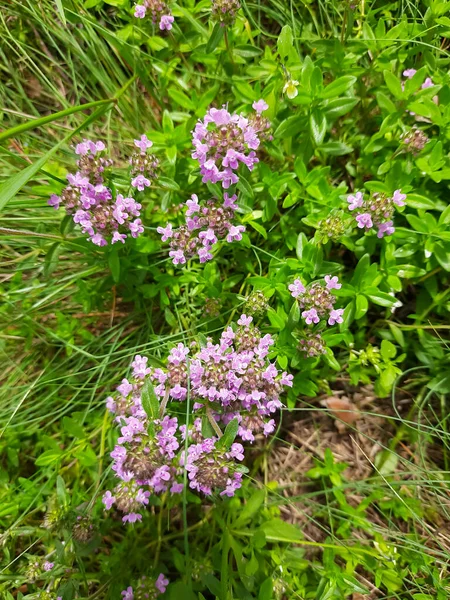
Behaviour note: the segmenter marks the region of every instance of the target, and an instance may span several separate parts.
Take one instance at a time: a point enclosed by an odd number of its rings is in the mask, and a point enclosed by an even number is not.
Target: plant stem
[[[206,406],[206,414],[209,421],[216,434],[217,434],[219,438],[221,438],[223,434],[214,417],[209,406]]]

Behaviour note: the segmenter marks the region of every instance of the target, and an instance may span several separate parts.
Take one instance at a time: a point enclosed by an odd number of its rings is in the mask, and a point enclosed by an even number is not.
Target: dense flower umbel
[[[171,30],[174,19],[167,4],[162,0],[143,0],[143,2],[134,6],[135,11],[134,16],[142,19],[148,15],[151,19],[154,25],[159,24],[160,30]]]
[[[104,176],[105,169],[111,165],[111,161],[104,157],[105,145],[102,141],[95,142],[84,140],[74,148],[76,153],[80,158],[77,162],[78,171],[74,174],[67,174],[69,185],[62,191],[61,196],[52,195],[47,204],[57,209],[62,205],[68,214],[73,215],[73,219],[94,244],[101,246],[118,242],[124,243],[128,232],[134,238],[144,231],[140,217],[141,205],[131,197],[124,198],[122,194],[117,194],[114,199],[110,188],[105,185]]]
[[[212,14],[213,20],[217,21],[223,26],[227,25],[231,25],[235,22],[236,15],[241,6],[239,0],[212,0]]]
[[[194,194],[186,203],[185,224],[174,230],[170,223],[165,227],[158,227],[157,231],[162,235],[162,241],[170,240],[170,248],[169,255],[172,259],[173,264],[178,265],[185,264],[187,260],[197,255],[201,263],[207,262],[213,258],[211,251],[218,241],[232,242],[241,240],[245,227],[234,223],[237,195],[229,196],[225,192],[222,204],[216,199],[210,199],[202,207],[199,203],[198,197]]]
[[[302,282],[298,279],[288,286],[292,296],[298,301],[301,311],[301,315],[305,320],[308,325],[319,323],[323,318],[327,319],[329,325],[343,322],[343,309],[334,309],[336,298],[332,292],[333,289],[339,289],[343,286],[339,282],[336,276],[332,277],[328,275],[324,277],[324,282],[314,282],[305,287]]]
[[[375,193],[365,200],[362,192],[357,192],[353,195],[348,196],[347,201],[349,205],[348,207],[350,211],[358,210],[355,217],[358,228],[365,229],[378,228],[377,237],[381,238],[385,235],[392,235],[395,231],[393,224],[393,217],[395,210],[395,206],[404,206],[406,195],[401,193],[401,190],[396,190],[390,198],[387,194]]]
[[[131,183],[132,187],[137,188],[140,192],[151,185],[151,180],[156,178],[159,161],[153,154],[147,152],[148,150],[154,144],[143,134],[140,139],[134,140],[134,143],[136,150],[130,158],[131,172],[132,178]]]
[[[166,591],[166,588],[170,581],[165,577],[163,573],[160,573],[157,579],[155,580],[142,576],[134,587],[130,586],[121,592],[122,600],[153,600]]]
[[[224,105],[223,109],[210,108],[203,120],[199,120],[193,132],[193,144],[195,149],[192,154],[193,158],[198,160],[204,184],[210,180],[214,183],[221,182],[223,188],[227,189],[240,179],[236,172],[241,162],[251,171],[259,160],[255,152],[259,147],[262,140],[271,138],[268,132],[270,128],[270,122],[260,114],[269,107],[262,99],[252,105],[255,112],[248,117],[229,112]]]
[[[331,240],[337,241],[344,235],[346,227],[342,211],[338,211],[335,213],[330,215],[318,223],[318,228],[316,233],[316,237],[320,242],[324,244]]]

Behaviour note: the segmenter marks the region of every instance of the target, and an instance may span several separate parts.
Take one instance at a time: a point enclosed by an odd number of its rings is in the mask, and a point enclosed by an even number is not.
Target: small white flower
[[[293,99],[298,95],[298,91],[297,86],[299,85],[299,81],[295,80],[289,80],[285,85],[284,84],[283,93],[285,93],[289,99]]]

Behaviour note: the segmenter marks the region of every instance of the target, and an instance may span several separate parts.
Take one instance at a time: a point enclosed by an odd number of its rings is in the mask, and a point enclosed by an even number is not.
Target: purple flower
[[[180,264],[184,264],[186,263],[186,259],[183,252],[180,250],[173,251],[173,250],[169,252],[169,255],[172,259],[174,265]]]
[[[210,254],[208,247],[203,247],[198,250],[198,254],[199,258],[201,264],[207,262],[213,258],[213,256],[211,252]]]
[[[384,235],[391,235],[395,232],[395,228],[393,227],[393,223],[392,221],[389,221],[378,224],[378,228],[377,237],[382,239]]]
[[[171,238],[173,235],[173,231],[172,224],[170,223],[168,224],[167,224],[165,228],[161,227],[157,227],[157,232],[162,235],[162,236],[161,240],[164,242]]]
[[[112,237],[111,244],[113,244],[120,241],[120,242],[124,244],[127,237],[125,234],[120,234],[118,231],[114,232]]]
[[[138,189],[138,191],[142,191],[146,188],[144,187],[149,187],[151,184],[150,180],[145,177],[141,174],[131,180],[131,184],[133,188],[134,187]]]
[[[189,198],[186,202],[188,209],[186,212],[186,216],[191,216],[196,213],[200,211],[200,206],[198,203],[198,196],[194,194],[193,194],[190,200]]]
[[[434,84],[431,78],[427,77],[421,87],[421,89],[426,89],[434,86]]]
[[[261,99],[252,104],[253,109],[259,114],[260,114],[269,108],[268,104],[262,99]]]
[[[52,194],[50,197],[49,201],[48,199],[48,204],[56,209],[58,209],[60,205],[61,201],[61,198],[55,194]]]
[[[411,68],[403,71],[403,76],[407,78],[411,78],[415,75],[417,71],[415,69]]]
[[[288,286],[288,288],[294,298],[296,298],[305,292],[305,288],[304,286],[299,279],[296,279],[293,283]]]
[[[144,18],[146,14],[146,7],[142,5],[137,4],[134,8],[135,8],[134,17],[139,18]]]
[[[302,316],[305,320],[307,324],[318,323],[320,320],[316,309],[312,308],[313,309],[306,310],[302,312]]]
[[[225,208],[229,208],[233,210],[235,210],[239,207],[236,203],[237,197],[235,194],[231,196],[230,196],[225,191],[224,196],[224,200],[223,207]]]
[[[144,230],[141,219],[136,219],[136,220],[130,223],[129,224],[129,229],[133,238],[135,238],[139,236],[139,234],[143,232]]]
[[[134,600],[134,596],[133,589],[130,585],[126,590],[122,591],[121,594],[123,597],[123,599],[121,600]]]
[[[357,214],[356,219],[358,228],[362,228],[360,229],[366,228],[370,229],[373,225],[372,219],[370,214],[368,213]]]
[[[174,17],[170,15],[162,15],[159,24],[160,30],[171,30],[172,28],[172,24],[174,20]]]
[[[53,562],[45,561],[43,565],[44,572],[45,571],[49,571],[54,567],[54,563]]]
[[[251,316],[247,316],[244,314],[242,314],[238,321],[237,320],[238,325],[244,326],[246,327],[250,325],[253,320],[253,317]]]
[[[363,196],[361,192],[358,192],[354,195],[349,195],[347,199],[347,201],[349,204],[349,208],[350,210],[354,210],[356,208],[360,208],[363,204]]]
[[[155,587],[160,591],[158,592],[164,593],[166,590],[167,585],[169,584],[169,580],[161,573],[158,577],[155,582]]]
[[[331,290],[335,289],[339,290],[342,286],[343,285],[339,283],[338,278],[337,276],[331,277],[330,275],[326,275],[324,278],[326,285],[327,289]]]
[[[115,501],[115,497],[112,495],[111,491],[108,490],[102,497],[102,501],[105,506],[105,510],[110,510]]]
[[[401,190],[395,190],[392,199],[394,203],[398,206],[404,206],[405,204],[404,200],[406,200],[406,194],[401,193]]]
[[[140,149],[141,153],[145,154],[147,149],[153,146],[153,142],[149,140],[145,134],[143,134],[140,139],[135,139],[134,141],[134,145],[138,148]],[[141,5],[136,5],[136,9],[139,6]]]
[[[123,523],[129,522],[127,523],[134,523],[140,521],[142,521],[142,515],[138,513],[130,513],[125,515],[121,518]]]
[[[245,230],[245,226],[239,225],[236,226],[232,225],[229,228],[227,238],[226,236],[227,242],[239,241],[242,240],[242,234]]]
[[[333,325],[337,323],[341,323],[343,322],[343,318],[342,316],[344,312],[344,309],[332,309],[330,313],[330,318],[329,316],[328,323],[329,325]]]

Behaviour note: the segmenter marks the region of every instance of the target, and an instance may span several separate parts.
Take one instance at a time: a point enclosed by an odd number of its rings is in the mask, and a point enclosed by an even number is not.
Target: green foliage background
[[[166,598],[448,598],[448,393],[450,390],[448,336],[450,251],[449,161],[450,85],[448,39],[450,30],[450,2],[243,2],[236,23],[221,37],[210,20],[210,1],[172,3],[173,31],[163,34],[145,21],[136,21],[129,0],[11,0],[0,14],[1,41],[0,114],[1,345],[4,368],[1,414],[0,520],[3,532],[0,592],[6,598],[121,598],[120,592],[143,574],[163,571],[170,576]],[[388,444],[381,443],[369,479],[347,480],[344,466],[328,450],[309,473],[310,491],[299,499],[268,479],[268,463],[277,444],[289,444],[284,424],[269,445],[256,447],[244,488],[236,498],[208,503],[189,493],[184,507],[172,499],[155,500],[142,526],[126,530],[118,520],[105,517],[99,499],[110,479],[108,453],[114,447],[115,432],[104,406],[104,398],[125,375],[136,352],[149,356],[157,364],[175,342],[216,334],[240,311],[252,290],[262,290],[271,303],[259,326],[278,337],[274,359],[296,377],[286,402],[282,423],[300,420],[311,410],[323,410],[318,398],[334,389],[351,390],[372,383],[377,397],[393,399],[385,424],[394,431]],[[197,163],[191,157],[191,130],[210,105],[227,104],[230,110],[247,113],[255,100],[264,97],[274,138],[262,150],[253,173],[240,172],[239,215],[247,231],[242,242],[218,248],[214,261],[204,265],[192,262],[183,271],[173,266],[155,228],[181,216],[179,205],[195,192],[204,199],[220,191],[217,186],[201,184]],[[106,140],[118,165],[117,180],[127,172],[124,160],[136,137],[145,131],[161,161],[161,179],[143,195],[145,235],[121,248],[97,248],[85,240],[71,220],[46,206],[50,193],[59,193],[73,167],[73,145],[85,135]],[[296,348],[302,330],[298,311],[286,287],[300,274],[306,281],[336,273],[344,284],[337,294],[345,307],[344,323],[325,332],[328,352],[320,359],[306,359]],[[392,192],[399,188],[407,194],[406,206],[395,214],[395,235],[380,240],[353,227],[346,211],[346,197],[353,190]],[[284,505],[307,504],[309,519],[325,533],[320,541],[307,539],[301,529],[285,519]],[[90,517],[97,533],[88,545],[79,544],[71,536],[77,514]],[[33,584],[27,570],[31,560],[51,554],[58,566]],[[401,137],[416,124],[430,140],[418,155],[406,150]],[[345,230],[338,240],[322,239],[320,223],[333,214],[343,219]],[[220,316],[204,317],[206,297],[220,300]],[[282,91],[289,78],[298,81],[298,95],[291,99]],[[404,82],[403,69],[417,68],[416,76]],[[389,400],[369,410],[382,417]],[[423,82],[431,76],[433,88],[421,89]]]

